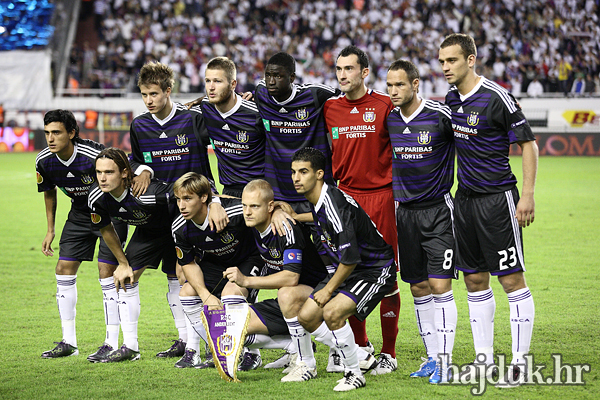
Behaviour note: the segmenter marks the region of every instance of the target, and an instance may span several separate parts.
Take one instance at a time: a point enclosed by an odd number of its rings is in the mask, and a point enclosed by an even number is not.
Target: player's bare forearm
[[[256,276],[246,276],[242,285],[238,283],[239,286],[256,289],[278,289],[287,286],[297,286],[299,279],[299,274],[290,271],[284,270],[271,275],[254,277]]]
[[[523,178],[523,185],[520,199],[517,205],[515,218],[517,218],[520,227],[526,227],[533,223],[535,218],[535,204],[534,195],[537,172],[539,152],[537,145],[535,141],[530,141],[526,142],[519,142],[523,156],[522,160]]]
[[[47,232],[43,240],[42,245],[42,253],[47,256],[52,256],[54,252],[51,246],[53,241],[55,237],[55,220],[57,205],[57,192],[55,187],[54,189],[44,192],[44,200],[46,213],[47,223]]]
[[[183,271],[188,282],[196,292],[204,304],[208,306],[220,304],[217,298],[210,293],[207,288],[205,284],[203,273],[199,265],[194,261],[190,262],[182,267]]]

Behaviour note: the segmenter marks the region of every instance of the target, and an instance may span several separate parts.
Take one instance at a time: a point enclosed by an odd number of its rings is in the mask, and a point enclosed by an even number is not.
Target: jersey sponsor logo
[[[270,121],[265,119],[262,119],[264,126],[266,131],[270,132]]]
[[[43,177],[40,173],[36,171],[36,176],[37,184],[39,184],[43,183]]]
[[[177,246],[175,248],[177,257],[178,259],[182,259],[183,257],[183,253],[181,249]]]
[[[274,248],[270,248],[269,251],[270,256],[275,259],[280,258],[281,258],[281,254],[278,249]]]
[[[374,122],[376,118],[376,115],[374,111],[374,108],[367,108],[364,114],[363,115],[363,120],[366,122]]]
[[[66,176],[68,178],[72,178],[75,176],[69,171]]]
[[[224,130],[230,130],[230,128],[228,124],[226,124],[221,128]]]
[[[179,134],[181,135],[177,135],[175,142],[178,146],[184,146],[188,144],[188,139],[186,135],[184,134]]]
[[[419,132],[418,143],[422,145],[426,145],[430,143],[431,141],[431,137],[428,131],[421,131]]]
[[[237,138],[238,142],[243,143],[244,143],[248,142],[249,138],[247,131],[239,131],[237,135]]]
[[[146,217],[147,215],[146,213],[141,210],[134,210],[133,213],[134,217],[138,219],[142,219]]]
[[[148,163],[152,163],[152,156],[151,152],[143,152],[143,154],[144,162]]]
[[[95,213],[91,213],[91,219],[94,224],[97,224],[101,222],[101,216],[99,214]]]
[[[339,128],[337,127],[333,127],[332,130],[332,138],[335,139],[339,139]]]
[[[86,174],[81,177],[81,180],[84,184],[89,185],[93,183],[94,182],[94,178],[91,176]]]
[[[297,110],[295,114],[296,118],[299,120],[304,120],[308,118],[309,114],[309,112],[305,109],[307,108],[302,108],[298,110]]]
[[[358,114],[359,112],[357,108],[355,106],[350,112],[350,114]]]
[[[472,113],[467,119],[467,124],[470,126],[475,126],[478,124],[479,120],[478,116],[476,113]]]
[[[226,244],[230,243],[235,239],[233,235],[229,232],[224,232],[226,233],[221,233],[221,241]]]
[[[163,139],[168,137],[165,132],[162,132],[160,136],[159,134],[159,138]]]

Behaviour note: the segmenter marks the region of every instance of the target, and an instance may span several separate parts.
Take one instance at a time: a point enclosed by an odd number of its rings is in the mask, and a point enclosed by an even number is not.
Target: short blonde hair
[[[208,179],[204,176],[195,172],[188,172],[179,178],[174,184],[173,189],[174,193],[178,198],[182,191],[190,193],[196,193],[200,197],[207,194],[207,198],[206,205],[212,201],[212,190],[211,185]]]
[[[269,202],[274,200],[274,193],[272,187],[266,180],[260,179],[256,179],[249,182],[244,188],[243,192],[251,192],[256,190],[260,191],[262,195],[262,199],[268,203]]]

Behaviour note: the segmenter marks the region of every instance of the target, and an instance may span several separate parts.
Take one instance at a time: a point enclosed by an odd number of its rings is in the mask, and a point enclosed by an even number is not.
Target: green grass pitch
[[[69,207],[69,200],[60,193],[57,217],[56,253],[53,258],[45,258],[40,250],[46,227],[43,197],[36,189],[34,162],[36,153],[0,154],[0,271],[1,275],[0,318],[2,329],[0,345],[0,399],[278,399],[336,398],[345,399],[453,399],[473,397],[470,386],[434,386],[421,379],[407,377],[419,364],[425,350],[417,333],[413,306],[408,285],[400,282],[402,304],[397,345],[399,368],[394,374],[376,377],[368,375],[366,388],[341,395],[331,391],[340,375],[325,373],[327,349],[319,343],[317,354],[319,374],[315,380],[299,384],[280,383],[281,371],[261,369],[239,374],[242,383],[228,383],[221,380],[215,370],[182,370],[173,367],[174,359],[157,359],[154,354],[168,347],[176,332],[165,298],[167,283],[161,272],[149,270],[141,277],[140,286],[142,308],[139,325],[141,360],[113,365],[91,364],[85,360],[104,340],[104,319],[96,263],[83,263],[78,274],[77,328],[80,356],[51,360],[41,359],[40,354],[62,338],[55,298],[56,285],[54,275],[60,232]],[[547,364],[543,377],[554,376],[551,354],[562,354],[565,363],[590,365],[591,371],[583,374],[585,385],[567,386],[530,385],[514,389],[487,388],[484,398],[537,399],[568,399],[598,398],[600,391],[600,293],[596,280],[600,280],[600,158],[574,158],[542,157],[540,161],[536,192],[536,219],[533,225],[525,229],[524,240],[528,284],[534,297],[536,313],[532,350],[536,363]],[[453,284],[459,315],[454,356],[454,363],[463,364],[473,360],[474,353],[468,315],[466,290],[462,278]],[[507,299],[498,283],[495,279],[492,283],[497,303],[495,323],[495,352],[506,354],[510,360],[511,349]],[[377,310],[368,319],[368,335],[378,350],[382,344]],[[280,354],[272,350],[262,352],[264,361],[272,361]],[[520,157],[512,160],[514,172],[520,176]],[[263,291],[262,298],[273,296],[273,292]]]

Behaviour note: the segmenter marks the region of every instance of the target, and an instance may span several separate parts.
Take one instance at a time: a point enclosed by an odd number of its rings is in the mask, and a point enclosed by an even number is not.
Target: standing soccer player
[[[95,142],[79,138],[79,128],[73,114],[66,110],[54,110],[46,113],[44,117],[44,130],[48,147],[41,151],[36,159],[36,164],[38,191],[44,193],[47,223],[47,233],[42,244],[42,253],[47,256],[53,255],[52,243],[55,235],[55,221],[58,186],[71,200],[71,209],[61,235],[59,260],[56,266],[57,293],[56,297],[62,326],[63,338],[54,349],[44,352],[41,357],[54,358],[77,355],[78,351],[75,322],[77,297],[76,275],[81,262],[93,260],[95,246],[100,234],[99,230],[93,228],[87,203],[87,197],[90,186],[96,181],[94,159],[105,146]],[[117,295],[112,276],[118,262],[101,238],[98,256],[99,279],[103,292],[106,327],[106,339],[97,352],[89,356],[88,360],[95,361],[118,346],[119,322],[117,306]],[[127,229],[126,224],[115,224],[120,243],[126,241]]]
[[[242,99],[240,95],[235,93],[236,83],[236,67],[233,61],[225,57],[216,57],[208,62],[205,75],[205,83],[207,94],[201,104],[202,111],[208,136],[213,145],[218,160],[219,180],[224,187],[223,194],[240,198],[244,187],[249,181],[264,177],[265,141],[264,127],[255,103]]]
[[[343,94],[326,101],[323,110],[328,131],[331,135],[333,176],[335,180],[339,180],[339,188],[353,197],[368,214],[385,240],[393,249],[397,249],[397,235],[394,210],[394,199],[392,187],[392,158],[389,133],[386,119],[394,107],[388,95],[366,88],[365,79],[369,74],[369,60],[367,54],[355,46],[348,46],[339,53],[336,64],[336,75]],[[398,319],[400,307],[400,297],[397,283],[381,302],[380,314],[383,342],[377,366],[371,373],[375,375],[389,373],[397,370],[397,364],[395,347],[398,333]],[[358,345],[364,348],[371,346],[367,337],[365,321],[360,321],[353,316],[349,319]]]
[[[509,387],[519,385],[526,381],[526,360],[524,356],[529,352],[535,312],[533,299],[523,274],[525,270],[522,241],[522,229],[534,222],[534,192],[538,159],[538,148],[532,131],[519,105],[511,94],[495,83],[475,73],[477,50],[473,38],[464,34],[453,34],[446,37],[440,46],[439,61],[446,79],[452,86],[446,97],[446,104],[452,109],[452,123],[456,146],[459,187],[456,193],[455,209],[456,267],[463,272],[468,292],[469,311],[477,363],[493,364],[493,347],[495,300],[490,284],[490,274],[497,276],[509,299],[513,357],[506,376],[500,386]],[[516,141],[522,151],[523,186],[521,199],[516,185],[517,181],[509,166],[509,146]]]
[[[130,137],[132,152],[129,159],[141,164],[134,172],[135,176],[132,183],[132,192],[135,197],[144,194],[152,177],[172,184],[186,172],[195,171],[207,177],[212,182],[212,176],[206,150],[199,135],[203,128],[203,119],[200,109],[188,110],[185,106],[171,101],[170,96],[174,82],[172,69],[166,65],[156,62],[149,62],[141,68],[137,83],[148,111],[136,117],[132,122],[130,129]],[[168,287],[167,300],[172,312],[180,337],[168,350],[158,353],[156,357],[179,357],[184,355],[187,338],[186,319],[179,298],[180,282],[177,277],[176,264],[169,261],[169,265],[161,267],[167,273]],[[215,216],[211,221],[216,221],[217,229],[223,229],[227,220],[222,207],[215,205],[212,209]]]
[[[394,196],[396,203],[396,218],[398,241],[400,272],[402,280],[410,284],[419,331],[429,357],[411,377],[429,377],[429,382],[434,384],[447,381],[448,364],[451,360],[457,321],[457,310],[452,291],[452,278],[456,277],[454,265],[453,200],[450,194],[454,176],[454,145],[449,108],[438,102],[419,98],[419,72],[411,61],[397,60],[390,65],[387,76],[387,89],[395,107],[387,120],[394,157],[392,158]],[[438,362],[438,354],[447,354],[442,363]]]
[[[324,181],[325,155],[314,148],[304,148],[295,153],[292,159],[292,176],[296,190],[310,202],[314,221],[328,255],[332,261],[335,272],[319,283],[300,311],[298,318],[301,324],[319,340],[323,333],[322,321],[332,331],[336,348],[343,358],[344,370],[344,378],[339,381],[333,391],[347,391],[365,386],[366,382],[359,365],[358,348],[352,330],[346,319],[355,314],[359,320],[364,320],[396,283],[396,268],[393,249],[386,243],[365,211],[348,195],[334,186],[327,185]]]
[[[132,177],[132,169],[126,155],[121,149],[108,148],[101,151],[96,158],[95,163],[98,182],[89,189],[88,204],[92,211],[91,220],[100,230],[102,236],[119,263],[113,275],[118,295],[119,318],[123,335],[123,345],[100,359],[101,362],[117,362],[129,360],[138,360],[140,356],[138,340],[138,323],[140,312],[139,278],[146,268],[157,269],[162,260],[163,268],[171,265],[175,262],[173,250],[174,244],[170,229],[171,224],[176,211],[171,190],[172,185],[162,181],[152,180],[144,195],[137,197],[133,196],[130,189]],[[110,218],[136,227],[126,249],[126,255],[119,243]]]

